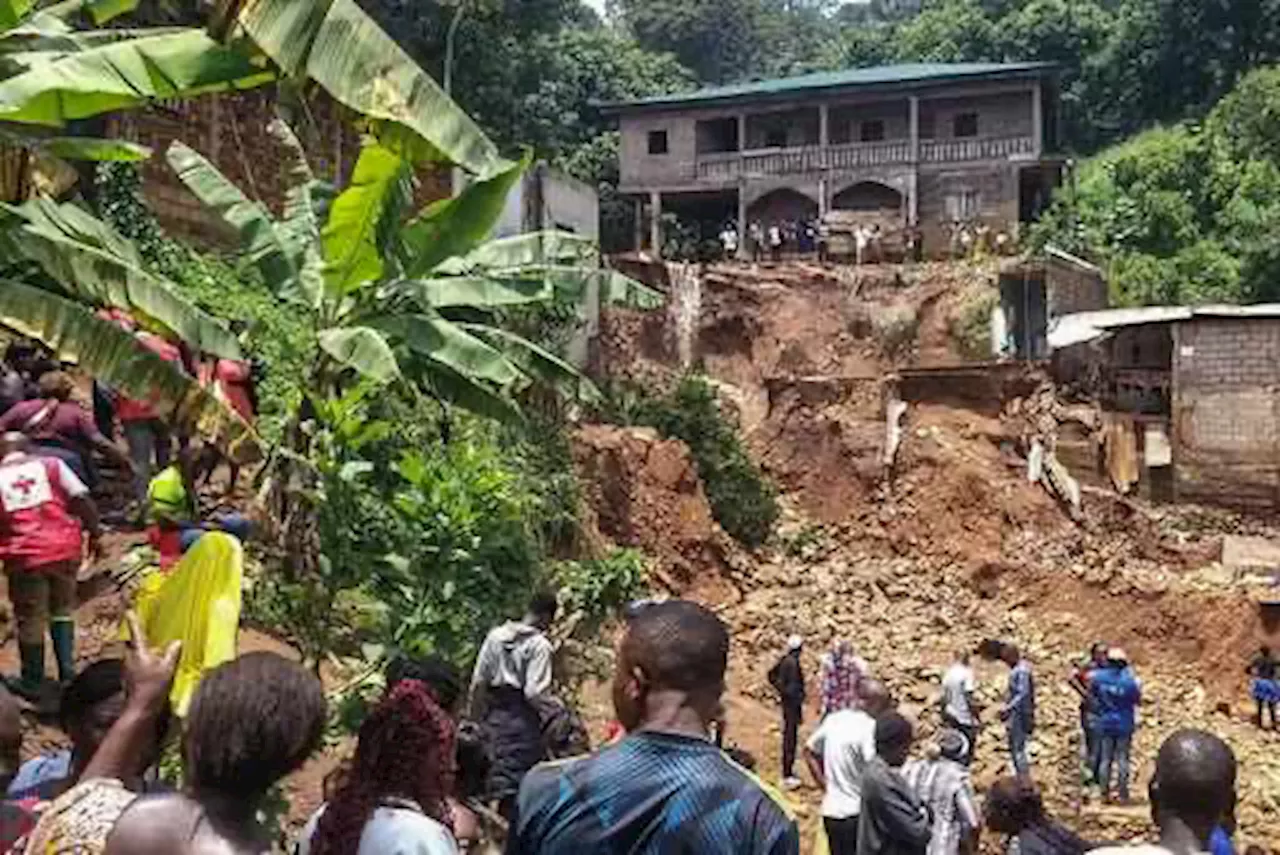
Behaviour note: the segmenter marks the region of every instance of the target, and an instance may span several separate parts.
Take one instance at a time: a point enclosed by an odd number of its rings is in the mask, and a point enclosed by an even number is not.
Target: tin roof
[[[1056,349],[1096,339],[1112,330],[1124,327],[1177,322],[1201,318],[1248,318],[1271,319],[1280,318],[1280,302],[1249,305],[1212,304],[1197,306],[1156,306],[1113,309],[1064,315],[1051,322],[1048,338],[1050,347]]]
[[[1025,62],[1021,63],[921,63],[892,65],[814,73],[800,76],[742,83],[701,89],[692,92],[663,95],[602,105],[605,109],[616,112],[647,108],[706,104],[786,94],[826,90],[936,83],[975,79],[995,79],[1044,75],[1056,67],[1052,63]]]

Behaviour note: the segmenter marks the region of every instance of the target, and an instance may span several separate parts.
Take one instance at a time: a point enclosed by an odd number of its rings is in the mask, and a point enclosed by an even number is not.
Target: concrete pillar
[[[634,251],[638,253],[643,251],[644,247],[645,227],[644,229],[645,222],[644,217],[645,211],[643,198],[638,196],[634,200],[634,215],[633,234]]]
[[[743,152],[747,150],[747,126],[745,113],[740,113],[736,116],[738,128],[738,148],[739,152]]]
[[[828,179],[825,176],[818,179],[818,209],[819,219],[823,219],[828,211],[829,191]]]
[[[826,149],[829,145],[829,105],[825,103],[819,105],[819,144],[822,149]]]
[[[740,180],[737,193],[737,220],[738,242],[738,259],[744,261],[749,260],[750,252],[747,246],[747,237],[748,231],[745,183]]]
[[[1032,105],[1033,151],[1037,158],[1043,155],[1044,131],[1043,106],[1043,90],[1041,82],[1037,81],[1031,91]]]
[[[909,98],[909,128],[910,150],[910,159],[913,164],[919,162],[920,156],[919,113],[919,97],[912,94]]]
[[[660,258],[662,253],[661,216],[662,212],[660,192],[653,190],[650,194],[649,216],[650,236],[650,247],[654,258]]]

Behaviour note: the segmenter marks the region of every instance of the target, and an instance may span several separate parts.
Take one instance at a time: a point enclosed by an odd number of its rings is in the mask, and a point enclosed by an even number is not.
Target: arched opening
[[[832,199],[832,209],[837,210],[867,212],[883,212],[897,214],[903,210],[903,197],[900,192],[880,182],[865,181],[854,184],[838,192]]]
[[[816,218],[818,214],[818,206],[816,202],[800,192],[787,188],[782,188],[772,191],[755,200],[748,208],[748,222],[759,223],[763,226],[788,222],[806,222]]]

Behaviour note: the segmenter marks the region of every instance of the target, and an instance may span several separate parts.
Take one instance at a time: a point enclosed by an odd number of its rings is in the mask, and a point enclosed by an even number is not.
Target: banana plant
[[[410,159],[370,135],[365,141],[349,184],[332,202],[322,220],[317,199],[325,192],[312,173],[296,137],[284,122],[275,120],[270,130],[291,153],[290,184],[280,219],[243,192],[200,153],[178,141],[166,152],[170,164],[184,184],[238,232],[247,261],[257,266],[278,297],[309,313],[325,361],[317,369],[314,388],[332,387],[345,372],[383,382],[406,379],[438,399],[498,417],[518,418],[517,394],[539,382],[570,398],[591,399],[598,394],[590,382],[557,355],[502,327],[501,311],[512,306],[565,301],[580,304],[593,286],[608,300],[646,306],[660,304],[661,296],[614,271],[601,269],[595,244],[572,234],[551,232],[488,240],[512,189],[528,166],[528,157],[485,179],[475,181],[456,197],[429,205],[415,217],[405,217],[413,183]]]

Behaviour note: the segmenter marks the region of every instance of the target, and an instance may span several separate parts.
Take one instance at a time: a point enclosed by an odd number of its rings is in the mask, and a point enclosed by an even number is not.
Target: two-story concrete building
[[[1058,178],[1061,162],[1054,158],[1057,96],[1053,66],[1041,63],[899,64],[740,84],[607,106],[620,123],[620,190],[637,201],[637,242],[660,247],[659,217],[664,209],[725,210],[745,235],[747,224],[818,218],[836,210],[864,211],[888,220],[923,241],[925,254],[942,255],[958,227],[982,225],[1011,234],[1038,212]]]

